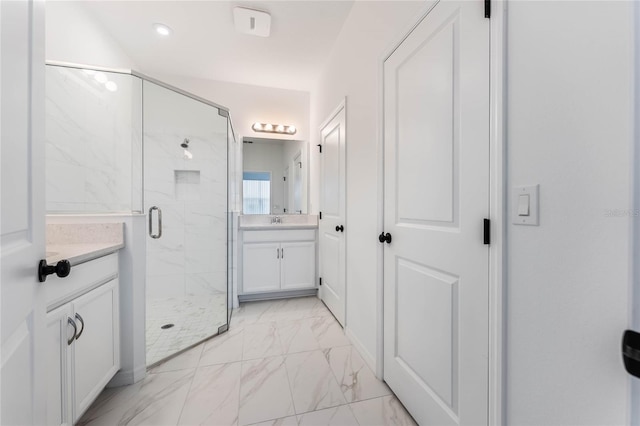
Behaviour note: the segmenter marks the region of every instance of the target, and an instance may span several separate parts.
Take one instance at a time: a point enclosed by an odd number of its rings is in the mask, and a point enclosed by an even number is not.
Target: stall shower
[[[149,216],[149,238],[147,242],[147,363],[152,364],[174,353],[203,340],[226,325],[227,277],[227,116],[219,113],[219,109],[148,81],[144,81],[144,204]]]
[[[235,142],[228,110],[211,102],[135,72],[114,72],[64,64],[48,64],[47,71],[46,134],[47,138],[47,214],[147,214],[148,228],[144,243],[146,247],[146,281],[135,284],[146,286],[146,364],[150,366],[228,328],[228,307],[230,235],[229,228],[229,147]]]

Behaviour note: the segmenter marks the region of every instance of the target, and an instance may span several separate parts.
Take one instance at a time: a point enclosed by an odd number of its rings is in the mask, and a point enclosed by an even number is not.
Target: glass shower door
[[[152,365],[205,339],[227,329],[227,251],[228,247],[227,206],[227,117],[219,114],[218,108],[148,81],[143,81],[144,150],[144,206],[148,219],[146,290],[146,324],[147,366]]]

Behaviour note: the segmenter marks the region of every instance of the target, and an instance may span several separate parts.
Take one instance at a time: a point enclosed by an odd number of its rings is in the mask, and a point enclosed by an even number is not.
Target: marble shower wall
[[[160,239],[147,238],[147,299],[227,293],[227,118],[218,115],[218,109],[149,82],[144,81],[144,204],[146,213],[152,205],[162,209],[163,233]],[[181,144],[189,138],[189,152],[193,155],[193,159],[186,159]]]
[[[142,82],[139,78],[126,74],[91,71],[57,66],[46,66],[46,204],[48,213],[95,213],[140,211],[142,207],[142,190]],[[109,91],[105,84],[96,80],[96,74],[117,85],[116,91]]]

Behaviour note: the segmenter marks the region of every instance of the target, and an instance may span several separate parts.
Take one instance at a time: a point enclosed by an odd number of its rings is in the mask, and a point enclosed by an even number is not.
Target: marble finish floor
[[[217,333],[219,328],[226,323],[226,301],[227,297],[226,293],[218,293],[218,294],[151,299],[147,300],[146,313],[146,360],[148,367]],[[162,329],[164,324],[174,324],[172,328]]]
[[[106,389],[80,420],[77,425],[261,425],[363,425],[412,425],[416,424],[387,386],[377,379],[345,336],[342,329],[321,301],[314,297],[246,303],[234,312],[229,331],[151,369],[145,380],[130,386]]]

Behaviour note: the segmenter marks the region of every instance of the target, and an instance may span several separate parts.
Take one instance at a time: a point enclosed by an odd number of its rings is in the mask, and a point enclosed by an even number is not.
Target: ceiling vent
[[[268,37],[270,33],[271,17],[269,13],[261,11],[240,7],[235,7],[233,10],[234,22],[236,30],[242,33],[263,37]]]

